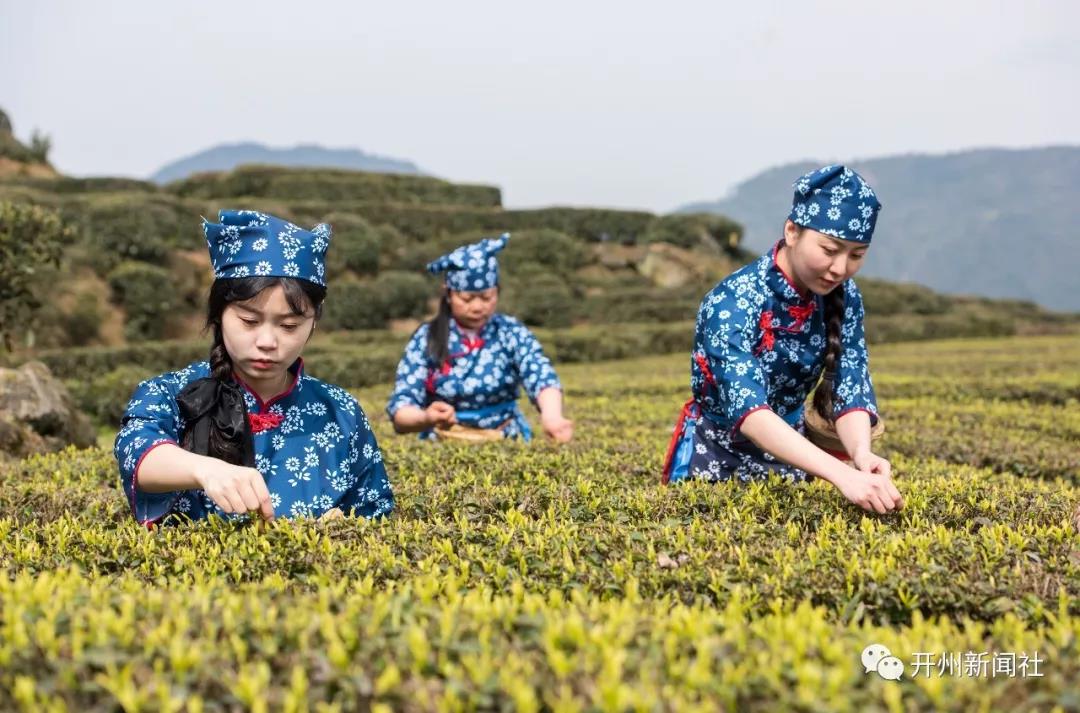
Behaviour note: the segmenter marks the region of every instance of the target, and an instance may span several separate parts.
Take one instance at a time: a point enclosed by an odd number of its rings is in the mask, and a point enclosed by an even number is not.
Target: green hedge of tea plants
[[[568,414],[576,423],[573,443],[430,444],[393,434],[381,411],[390,387],[382,383],[356,392],[374,424],[397,495],[397,512],[383,521],[279,521],[265,528],[209,522],[148,531],[131,522],[111,454],[103,448],[38,457],[0,467],[0,710],[229,710],[804,710],[1077,710],[1080,681],[1080,551],[1076,448],[1076,336],[895,345],[872,350],[871,362],[888,428],[880,451],[891,459],[906,508],[888,517],[862,513],[825,482],[660,486],[658,473],[672,423],[688,387],[685,354],[562,366]],[[872,642],[887,646],[907,667],[899,682],[864,673],[859,653]],[[972,465],[971,444],[1000,442],[1011,431],[1025,436],[1024,468],[992,457]],[[974,675],[915,669],[916,653],[984,656]],[[1037,668],[994,675],[988,662],[1009,654],[1037,659]]]

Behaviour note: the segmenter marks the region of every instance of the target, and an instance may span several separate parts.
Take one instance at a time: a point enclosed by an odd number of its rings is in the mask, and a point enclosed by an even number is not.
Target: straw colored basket
[[[447,427],[443,426],[435,426],[434,431],[439,440],[454,440],[472,443],[479,443],[503,440],[505,436],[501,428],[506,424],[494,429],[484,429],[466,426],[459,424],[453,424]]]

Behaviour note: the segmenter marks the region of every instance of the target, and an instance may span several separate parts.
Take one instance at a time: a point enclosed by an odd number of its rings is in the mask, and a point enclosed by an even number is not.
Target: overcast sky
[[[53,137],[53,164],[69,174],[148,176],[165,163],[222,142],[253,140],[281,147],[309,141],[411,160],[428,172],[451,180],[498,184],[508,206],[593,205],[666,211],[689,201],[718,197],[737,183],[772,165],[805,158],[852,159],[906,152],[940,152],[972,147],[1080,143],[1080,3],[1074,2],[654,2],[384,2],[80,2],[0,0],[0,101],[24,141],[35,127]]]

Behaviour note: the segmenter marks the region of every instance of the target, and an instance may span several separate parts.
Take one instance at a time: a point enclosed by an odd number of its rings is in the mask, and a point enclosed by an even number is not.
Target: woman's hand
[[[565,443],[571,440],[573,433],[573,422],[563,416],[562,399],[562,390],[558,387],[552,386],[541,389],[536,398],[536,404],[539,408],[541,425],[546,435],[559,443]]]
[[[838,478],[835,482],[838,488],[845,498],[868,511],[874,511],[881,514],[901,509],[903,505],[903,498],[893,483],[890,475],[876,472],[867,472],[860,470],[849,469],[847,476]]]
[[[214,458],[205,458],[195,473],[195,478],[201,488],[212,501],[225,513],[241,514],[257,511],[264,520],[273,520],[274,514],[269,492],[262,476],[257,469],[234,465]]]
[[[860,453],[856,453],[853,457],[852,461],[856,469],[862,472],[882,475],[887,477],[891,477],[891,464],[885,459],[867,450]]]
[[[559,443],[565,443],[571,441],[573,434],[573,421],[565,418],[561,414],[546,417],[541,415],[541,425],[546,435]]]
[[[425,417],[429,426],[449,426],[457,423],[455,407],[445,402],[435,401],[424,410]]]

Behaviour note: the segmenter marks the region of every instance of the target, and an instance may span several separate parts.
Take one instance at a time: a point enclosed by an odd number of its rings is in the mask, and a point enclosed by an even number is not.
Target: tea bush
[[[508,313],[514,315],[528,325],[550,327],[566,327],[572,324],[578,312],[578,302],[572,287],[566,280],[559,276],[538,268],[528,272],[519,272],[518,277],[509,287],[503,288],[500,294],[500,305]]]
[[[176,295],[170,284],[171,276],[168,271],[160,267],[142,262],[126,261],[121,263],[108,274],[108,281],[115,297],[126,312],[125,335],[130,342],[159,340],[164,336],[168,321],[176,306]]]
[[[398,271],[386,271],[371,281],[341,281],[334,285],[333,300],[327,300],[324,317],[324,327],[333,330],[374,329],[386,326],[389,320],[404,318],[418,318],[425,315],[429,299],[434,295],[434,286],[421,275]]]
[[[191,206],[166,195],[138,192],[89,193],[71,200],[65,205],[64,212],[71,222],[81,227],[83,248],[88,254],[87,263],[103,274],[125,260],[135,260],[157,265],[163,264],[172,250],[204,250],[205,245],[198,214]]]
[[[434,178],[313,169],[247,166],[231,172],[204,174],[163,188],[143,181],[110,177],[38,179],[19,177],[0,180],[0,199],[56,212],[73,229],[63,244],[60,270],[104,282],[122,262],[133,261],[170,270],[172,299],[167,330],[155,316],[113,311],[97,320],[89,319],[66,339],[73,318],[66,295],[46,295],[44,307],[33,315],[37,329],[11,344],[32,359],[36,349],[73,346],[83,342],[117,342],[121,332],[136,342],[165,337],[189,338],[196,335],[210,276],[199,216],[214,219],[220,209],[246,208],[263,210],[306,227],[327,221],[335,227],[334,247],[329,251],[327,268],[331,285],[328,310],[356,329],[384,327],[393,319],[423,317],[419,297],[402,303],[371,292],[374,281],[390,272],[411,272],[428,280],[433,293],[439,282],[423,273],[427,262],[464,241],[508,231],[515,235],[510,249],[502,254],[508,302],[530,325],[552,327],[656,321],[664,324],[692,319],[703,295],[727,272],[754,257],[741,246],[742,227],[721,215],[657,215],[642,211],[560,207],[518,210],[501,209],[498,188],[452,184]],[[866,331],[871,342],[1064,332],[1077,327],[1078,315],[1053,313],[1027,302],[940,295],[920,287],[859,278],[870,314]],[[646,275],[645,249],[654,242],[688,247],[710,267],[681,287],[659,287]],[[334,304],[339,285],[346,298],[361,298],[366,308]],[[108,319],[127,318],[122,330],[111,328]],[[128,301],[114,291],[109,297],[117,303]]]
[[[876,348],[870,357],[887,429],[881,452],[891,459],[906,508],[887,517],[863,513],[826,483],[659,486],[659,470],[674,417],[688,390],[688,358],[685,354],[559,366],[577,435],[572,443],[428,444],[394,434],[382,411],[390,387],[383,383],[356,391],[380,439],[399,505],[385,521],[278,521],[264,528],[213,521],[147,531],[132,523],[110,452],[94,449],[32,458],[0,468],[0,709],[25,710],[732,710],[1076,710],[1080,673],[1080,562],[1077,393],[1080,353],[1077,336],[997,340],[958,340]],[[1035,656],[1038,671],[973,675],[912,670],[916,652]],[[358,361],[394,351],[373,333],[348,343],[349,335],[334,335],[306,358],[313,369],[331,354],[347,352]],[[871,642],[885,645],[907,665],[900,682],[865,673],[858,656]]]
[[[398,174],[371,173],[325,168],[292,168],[277,166],[245,165],[231,171],[202,173],[170,184],[167,189],[183,197],[204,198],[258,197],[292,201],[316,199],[336,202],[361,201],[496,207],[502,203],[499,189],[491,186],[456,184],[426,176]]]
[[[644,242],[664,242],[687,248],[705,246],[733,251],[740,245],[743,232],[743,226],[726,217],[712,214],[696,214],[676,213],[659,217],[651,223],[643,238]]]

